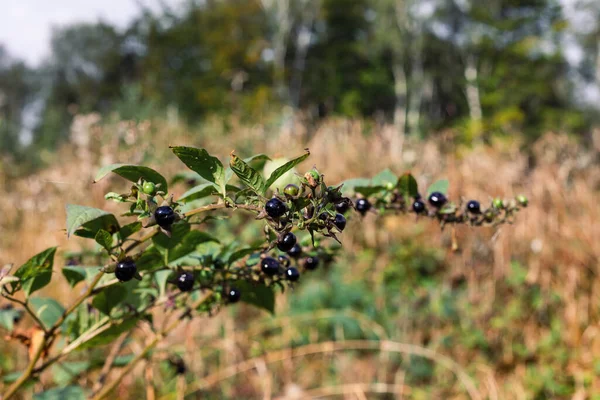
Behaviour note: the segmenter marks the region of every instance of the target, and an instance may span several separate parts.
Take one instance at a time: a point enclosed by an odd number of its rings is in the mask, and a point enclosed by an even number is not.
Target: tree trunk
[[[411,48],[411,66],[410,87],[407,117],[407,130],[409,134],[417,134],[419,130],[421,106],[423,97],[423,83],[424,79],[421,42],[422,38],[421,32],[417,32],[412,41],[414,45]]]
[[[474,122],[480,122],[482,118],[482,112],[478,82],[478,74],[475,57],[469,54],[466,59],[464,74],[466,81],[466,94],[469,110],[470,119]]]

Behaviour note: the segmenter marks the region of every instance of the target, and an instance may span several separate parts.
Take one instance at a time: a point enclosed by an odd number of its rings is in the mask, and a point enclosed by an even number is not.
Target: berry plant
[[[441,224],[495,225],[512,222],[515,214],[528,203],[523,195],[510,200],[493,199],[487,208],[476,200],[453,202],[447,198],[448,182],[440,179],[428,188],[426,197],[422,197],[415,178],[408,172],[398,177],[387,169],[371,179],[361,178],[348,180],[336,186],[327,186],[324,175],[314,167],[281,189],[274,184],[310,156],[308,151],[278,168],[267,177],[257,171],[269,158],[262,154],[243,159],[231,152],[229,167],[203,149],[173,146],[172,152],[193,172],[181,175],[195,184],[177,200],[169,191],[168,182],[159,172],[144,166],[117,164],[101,168],[95,181],[113,173],[132,182],[128,193],[106,193],[106,199],[123,204],[122,218],[102,210],[80,205],[67,205],[67,236],[75,235],[95,241],[100,251],[92,254],[84,253],[78,262],[69,262],[62,268],[62,277],[74,290],[71,303],[65,306],[53,299],[32,295],[61,275],[53,273],[56,246],[40,252],[14,271],[9,267],[0,270],[0,294],[11,303],[0,309],[0,325],[9,339],[19,341],[28,346],[30,359],[27,368],[2,378],[9,383],[2,398],[8,400],[34,382],[50,367],[67,359],[78,351],[112,344],[120,346],[119,338],[144,325],[152,335],[138,354],[119,365],[109,356],[94,388],[84,388],[74,385],[52,388],[42,393],[51,398],[107,398],[127,374],[185,319],[215,315],[221,308],[243,301],[273,313],[276,292],[299,285],[304,274],[332,263],[340,250],[340,237],[352,215],[363,218],[368,214],[409,213],[436,220]],[[263,227],[263,234],[252,243],[224,243],[209,231],[217,210],[250,215]],[[19,329],[23,315],[28,315],[33,326],[30,330]],[[123,368],[112,381],[107,381],[107,370]],[[157,309],[162,311],[160,321],[155,317]],[[77,371],[80,376],[92,371]]]

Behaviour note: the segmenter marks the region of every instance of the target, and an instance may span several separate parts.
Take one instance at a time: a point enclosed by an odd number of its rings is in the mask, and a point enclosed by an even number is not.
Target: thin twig
[[[106,379],[115,360],[121,350],[124,343],[131,333],[130,330],[121,334],[112,346],[108,356],[101,370],[100,375],[95,383],[93,392],[94,394],[101,390],[103,384]]]
[[[14,302],[22,306],[27,312],[34,320],[45,333],[47,332],[45,327],[41,320],[39,318],[33,311],[30,307],[28,303],[12,297],[6,294],[2,294],[3,297],[12,302]]]

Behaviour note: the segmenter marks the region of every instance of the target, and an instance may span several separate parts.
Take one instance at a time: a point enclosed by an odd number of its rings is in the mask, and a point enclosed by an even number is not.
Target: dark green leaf
[[[103,210],[79,205],[67,204],[66,208],[67,220],[67,235],[68,237],[83,226],[85,230],[89,230],[92,235],[93,239],[99,229],[104,229],[110,232],[116,232],[119,226],[115,216]],[[107,219],[99,226],[95,226],[92,222],[102,219]],[[113,229],[110,228],[112,223]]]
[[[66,386],[68,387],[50,389],[40,393],[35,394],[33,398],[35,400],[85,400],[86,398],[84,391],[80,386]]]
[[[86,269],[82,267],[74,266],[66,266],[61,269],[63,274],[72,288],[79,282],[84,280],[87,276]]]
[[[194,184],[206,183],[207,181],[194,171],[186,171],[188,170],[175,174],[171,181],[171,185],[181,182],[187,183],[189,181],[194,181],[193,185]]]
[[[4,375],[2,378],[3,382],[6,383],[11,383],[16,381],[22,374],[21,370]]]
[[[219,188],[221,193],[225,196],[225,188],[226,182],[225,177],[225,173],[223,165],[219,159],[210,155],[205,149],[201,149],[189,147],[178,146],[171,149],[177,157],[189,168],[197,173],[206,180],[213,183]]]
[[[406,204],[410,204],[410,199],[415,198],[418,194],[418,185],[416,179],[409,173],[404,173],[398,180],[397,186],[400,193],[404,198]]]
[[[275,294],[273,289],[262,284],[256,284],[245,281],[237,281],[230,286],[238,288],[241,292],[241,301],[265,310],[272,314],[275,312]]]
[[[230,160],[230,166],[233,171],[238,177],[242,182],[252,189],[255,193],[262,194],[265,190],[265,183],[263,178],[261,174],[260,174],[241,159],[233,153]]]
[[[374,185],[376,186],[357,186],[354,188],[354,192],[357,193],[361,194],[365,197],[369,197],[375,194],[383,191],[386,190],[386,186]]]
[[[445,195],[447,195],[448,190],[449,186],[449,182],[447,179],[443,179],[435,182],[431,185],[429,187],[427,191],[427,196],[428,198],[430,194],[434,192],[439,192]]]
[[[166,285],[168,278],[173,272],[173,271],[168,269],[166,270],[158,271],[154,274],[154,278],[158,287],[159,291],[159,296],[162,297],[166,294],[165,293]]]
[[[18,318],[22,314],[22,310],[12,309],[0,309],[0,325],[8,331],[12,331],[14,327],[14,322],[15,318]]]
[[[143,271],[153,269],[164,266],[164,257],[156,247],[150,247],[149,249],[145,250],[141,257],[136,261],[137,271]]]
[[[119,284],[114,284],[103,289],[100,293],[96,295],[92,301],[92,306],[107,315],[110,315],[110,311],[115,307],[119,305],[127,296],[127,289],[123,285]]]
[[[168,192],[168,185],[166,179],[156,171],[148,167],[142,166],[122,164],[113,164],[102,167],[98,172],[95,178],[94,182],[97,182],[103,178],[111,172],[115,173],[132,182],[137,182],[140,178],[153,183],[161,185],[159,189],[164,192]]]
[[[113,241],[113,237],[110,233],[103,229],[100,229],[96,234],[94,240],[101,246],[107,250],[110,251]]]
[[[29,301],[34,311],[45,327],[49,329],[51,327],[59,320],[65,311],[62,305],[55,300],[51,298],[46,298],[37,297],[29,299]]]
[[[32,257],[15,272],[14,276],[18,277],[20,281],[13,284],[13,289],[21,285],[27,297],[32,293],[44,287],[49,283],[51,279],[55,253],[56,253],[56,246],[45,250]]]
[[[126,225],[121,228],[119,232],[122,241],[123,240],[124,240],[133,234],[136,233],[141,230],[143,224],[139,221],[137,221]]]
[[[302,162],[307,159],[310,154],[308,151],[305,154],[290,161],[281,166],[271,173],[271,174],[264,184],[264,190],[262,194],[276,182],[280,177],[293,168]]]

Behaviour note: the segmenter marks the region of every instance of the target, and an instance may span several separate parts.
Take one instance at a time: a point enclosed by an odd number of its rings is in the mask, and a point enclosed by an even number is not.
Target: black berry
[[[280,266],[279,262],[275,259],[271,257],[267,257],[262,260],[261,265],[261,269],[266,275],[273,276],[278,274]]]
[[[278,218],[285,214],[287,210],[286,205],[282,201],[277,198],[273,198],[266,202],[265,206],[265,210],[268,215],[272,218]]]
[[[319,261],[318,257],[314,256],[310,256],[305,259],[305,268],[309,270],[314,270],[318,267],[319,263]]]
[[[425,210],[425,204],[422,200],[418,199],[414,201],[412,207],[413,211],[418,214],[423,213]]]
[[[472,200],[467,203],[467,210],[471,213],[475,214],[479,214],[481,213],[480,204],[479,202],[475,200]]]
[[[289,267],[290,263],[290,259],[287,256],[283,255],[279,255],[278,257],[278,261],[282,267],[283,266],[285,268]]]
[[[224,262],[220,259],[218,258],[213,260],[213,265],[215,269],[220,270],[224,268]]]
[[[334,221],[334,225],[341,231],[343,231],[346,226],[346,219],[342,214],[338,213],[339,214],[336,214]]]
[[[347,212],[349,208],[349,205],[347,201],[340,201],[342,202],[338,202],[335,206],[337,212],[341,214],[343,214]]]
[[[124,282],[130,281],[135,275],[137,271],[136,264],[130,259],[125,259],[117,264],[115,272],[115,276],[119,281]]]
[[[284,252],[290,251],[293,248],[297,241],[296,237],[293,233],[289,232],[285,234],[278,240],[277,245],[278,249]]]
[[[428,200],[431,205],[438,208],[442,207],[447,201],[447,199],[445,195],[439,192],[435,192],[431,193]]]
[[[329,218],[329,214],[325,212],[322,212],[319,216],[318,218],[323,221],[327,221]]]
[[[231,287],[227,292],[227,298],[230,304],[231,303],[235,303],[239,301],[241,297],[241,293],[239,289]]]
[[[298,270],[294,267],[290,267],[285,271],[285,275],[287,280],[293,282],[298,281],[300,274]]]
[[[180,291],[186,292],[192,290],[194,283],[194,277],[192,273],[188,272],[183,272],[178,276],[177,281],[177,285]]]
[[[289,256],[296,259],[299,258],[302,253],[302,247],[298,244],[296,244],[287,252]]]
[[[364,215],[370,210],[371,206],[371,205],[367,199],[361,198],[356,201],[356,205],[355,206],[357,211],[363,215]]]
[[[156,209],[154,215],[156,222],[160,227],[165,228],[169,228],[174,222],[176,217],[175,213],[171,207],[167,206],[161,206]]]

